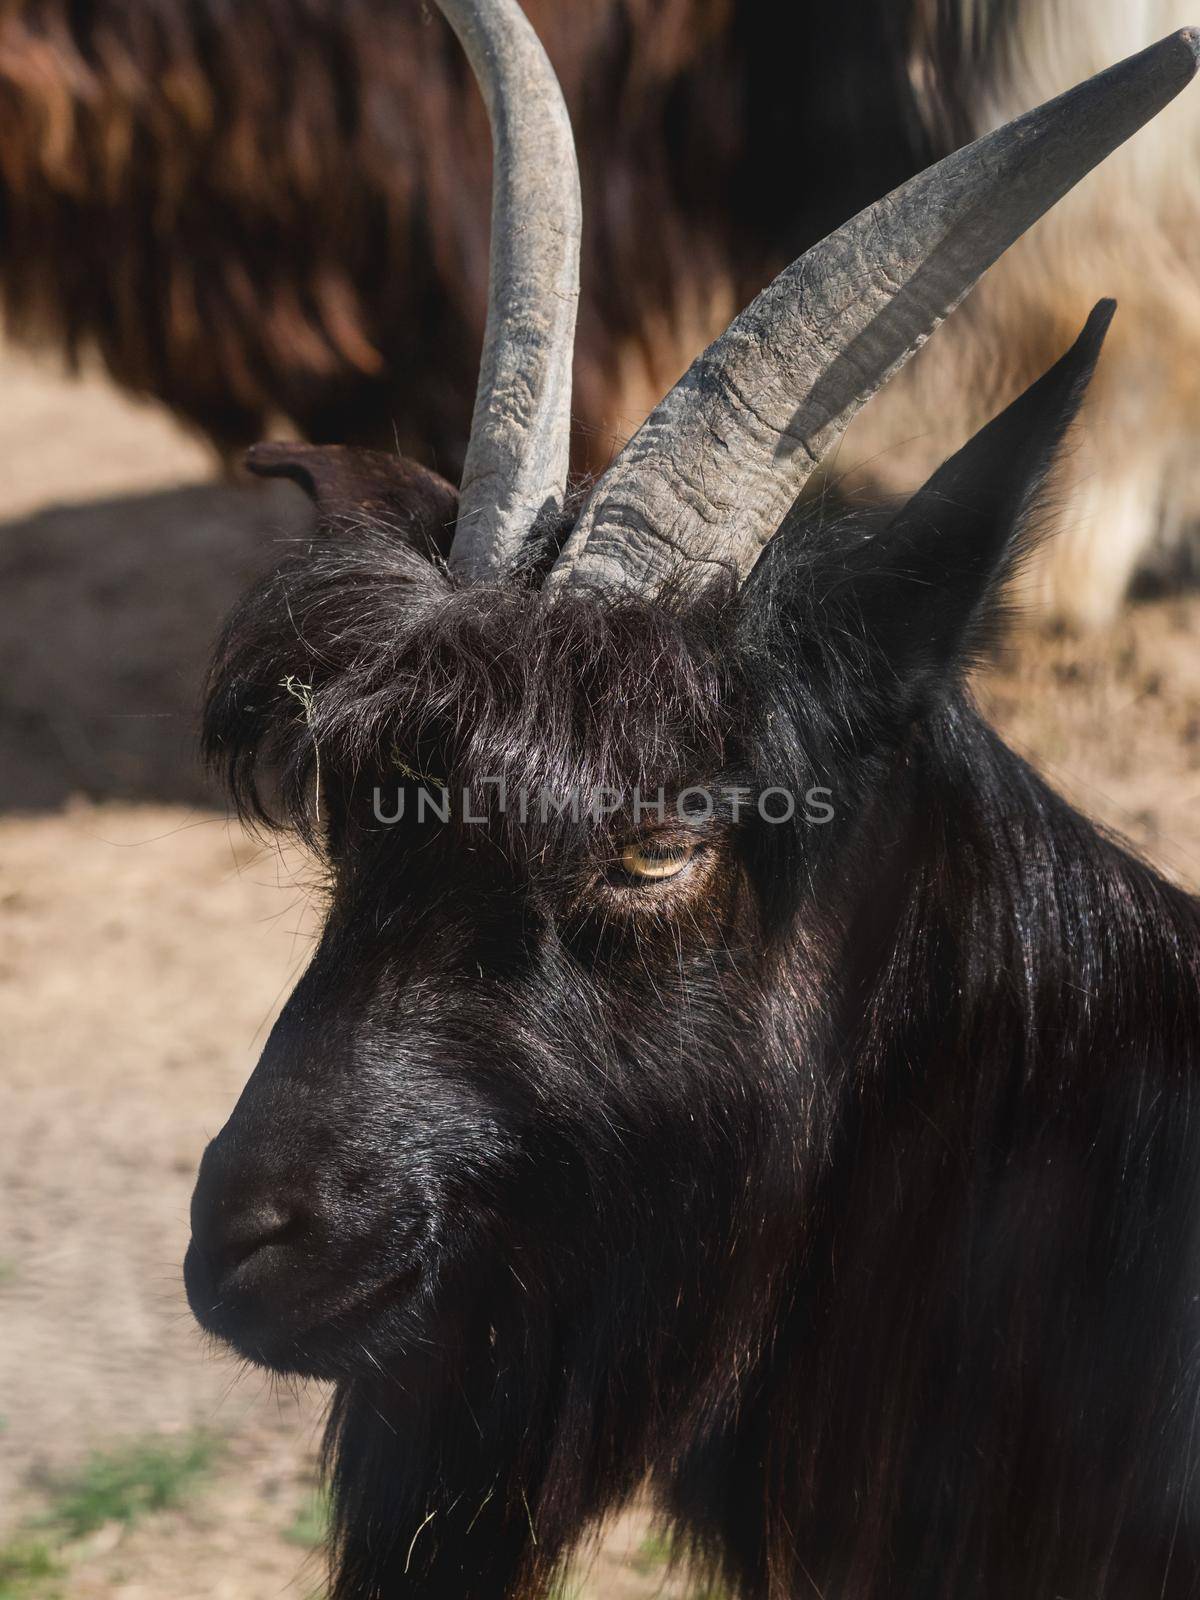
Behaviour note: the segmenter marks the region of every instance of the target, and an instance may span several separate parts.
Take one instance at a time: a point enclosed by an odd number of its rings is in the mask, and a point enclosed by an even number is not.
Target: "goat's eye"
[[[630,877],[644,881],[655,881],[674,877],[686,868],[696,852],[695,842],[674,840],[668,843],[630,842],[623,847],[620,857],[621,866]]]

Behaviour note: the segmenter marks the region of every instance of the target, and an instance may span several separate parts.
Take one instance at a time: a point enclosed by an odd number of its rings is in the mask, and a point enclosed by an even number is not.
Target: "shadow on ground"
[[[196,752],[196,713],[207,656],[224,616],[246,584],[278,555],[281,542],[309,532],[308,503],[292,485],[202,485],[43,511],[0,528],[0,811],[30,811],[56,807],[72,795],[197,803],[216,798],[200,770]]]

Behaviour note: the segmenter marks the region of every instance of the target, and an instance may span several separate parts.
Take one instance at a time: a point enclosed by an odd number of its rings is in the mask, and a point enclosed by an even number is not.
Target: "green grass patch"
[[[652,1529],[643,1539],[638,1549],[631,1558],[631,1566],[640,1576],[649,1577],[667,1567],[675,1557],[674,1542],[670,1532],[662,1529]],[[688,1590],[689,1600],[729,1600],[728,1592],[723,1584],[697,1578]]]
[[[52,1505],[44,1521],[67,1540],[80,1539],[109,1522],[131,1523],[143,1514],[180,1505],[212,1467],[217,1453],[217,1441],[209,1434],[199,1429],[179,1439],[154,1439],[138,1441],[111,1451],[93,1452],[75,1472],[58,1477],[51,1483]]]
[[[672,1557],[672,1540],[670,1534],[664,1530],[654,1529],[645,1536],[631,1559],[631,1565],[639,1575],[648,1576],[669,1563]]]
[[[109,1523],[131,1524],[143,1514],[180,1505],[210,1469],[219,1450],[216,1438],[198,1429],[182,1437],[133,1441],[111,1451],[93,1451],[78,1469],[50,1478],[44,1485],[48,1498],[47,1510],[27,1520],[0,1549],[0,1600],[61,1600],[60,1580],[66,1576],[70,1545]]]
[[[24,1536],[18,1536],[0,1547],[0,1600],[55,1600],[59,1593],[57,1581],[65,1569],[47,1542]]]
[[[324,1543],[329,1529],[330,1509],[327,1496],[319,1490],[314,1490],[304,1500],[298,1508],[291,1523],[284,1531],[284,1538],[290,1543],[313,1550]]]

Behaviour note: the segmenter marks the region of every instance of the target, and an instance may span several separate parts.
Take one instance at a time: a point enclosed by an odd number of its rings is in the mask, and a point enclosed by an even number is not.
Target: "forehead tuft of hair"
[[[347,788],[375,774],[428,775],[450,785],[494,777],[561,794],[674,782],[722,761],[741,695],[732,638],[736,600],[732,587],[718,586],[699,598],[588,594],[547,597],[520,582],[463,588],[383,524],[367,520],[305,542],[247,594],[229,620],[217,648],[207,683],[203,736],[206,759],[224,779],[240,816],[251,823],[296,831],[313,847],[321,845],[317,793],[331,784]]]

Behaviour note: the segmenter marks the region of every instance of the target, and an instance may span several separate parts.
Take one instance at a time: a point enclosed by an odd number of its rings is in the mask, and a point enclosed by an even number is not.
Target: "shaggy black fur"
[[[581,1535],[647,1480],[686,1551],[746,1597],[1174,1600],[1200,1589],[1200,1498],[1192,1481],[1200,1391],[1200,1129],[1190,1109],[1200,1052],[1199,907],[1074,814],[981,723],[961,683],[1036,510],[1037,491],[1090,375],[1112,308],[1100,308],[1066,358],[882,526],[789,524],[745,588],[649,601],[540,593],[532,566],[504,586],[460,591],[424,548],[441,537],[399,488],[387,518],[337,519],[244,602],[213,665],[206,740],[244,813],[299,828],[327,862],[331,904],[322,940],[230,1122],[204,1156],[187,1278],[200,1321],[255,1360],[337,1382],[329,1433],[335,1600],[491,1600],[541,1596]],[[831,790],[834,819],[774,824],[723,797],[711,817],[635,818],[627,801],[633,786]],[[468,821],[457,795],[490,777],[533,790],[618,789],[627,804],[596,818],[504,812],[489,785],[486,826]],[[688,861],[676,877],[642,880],[629,867],[628,842]],[[372,793],[402,788],[409,805],[394,827],[376,821]],[[449,786],[449,820],[416,816],[420,788]]]

